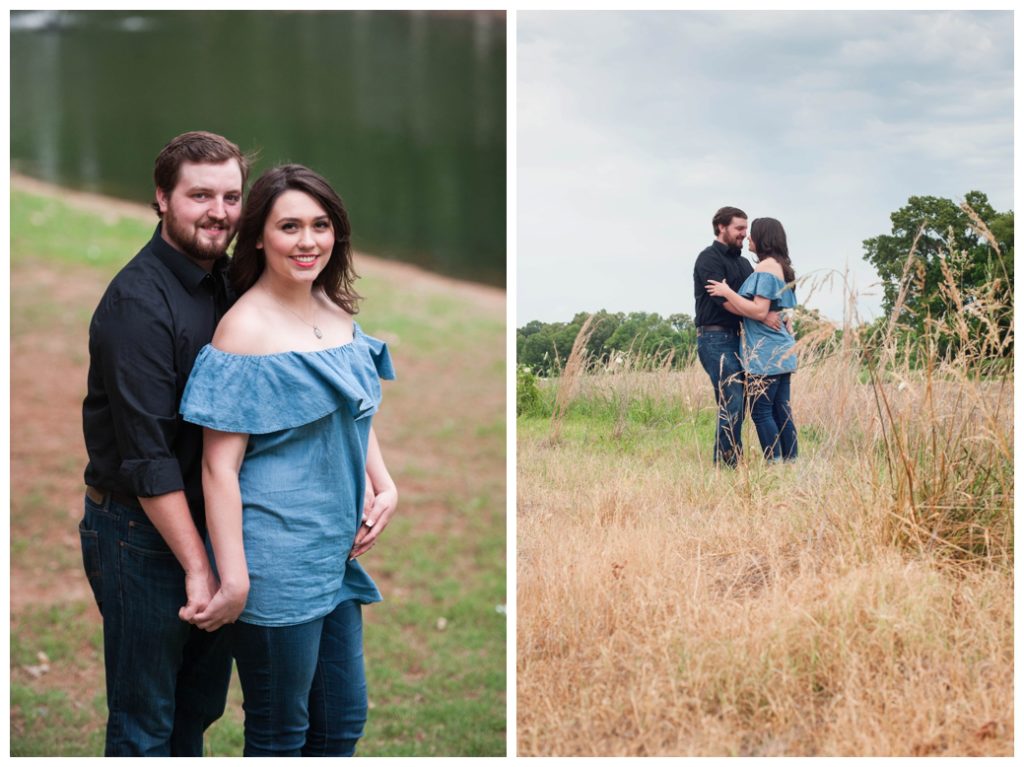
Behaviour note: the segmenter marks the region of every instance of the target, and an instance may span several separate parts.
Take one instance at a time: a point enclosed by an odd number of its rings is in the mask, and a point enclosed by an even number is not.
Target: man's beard
[[[167,210],[164,214],[163,223],[168,235],[188,257],[198,261],[214,261],[226,255],[227,248],[234,236],[230,231],[223,247],[201,241],[199,228],[209,221],[204,219],[194,225],[184,225],[180,223],[171,211]],[[228,232],[227,227],[224,232]]]

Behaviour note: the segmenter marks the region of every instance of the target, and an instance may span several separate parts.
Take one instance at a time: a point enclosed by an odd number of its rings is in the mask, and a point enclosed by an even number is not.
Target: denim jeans
[[[353,756],[366,721],[368,704],[363,655],[361,605],[356,600],[341,602],[327,617],[294,626],[266,627],[239,621],[230,627],[232,645],[243,693],[245,756]]]
[[[797,458],[797,433],[793,419],[790,401],[790,373],[771,376],[748,376],[748,384],[751,400],[751,414],[765,458],[770,461],[793,460]]]
[[[105,668],[108,715],[105,752],[107,756],[203,756],[203,731],[223,713],[232,666],[227,631],[205,632],[178,618],[178,609],[186,603],[183,569],[142,510],[114,502],[109,496],[101,505],[86,496],[84,516],[79,526],[84,568],[103,619]]]
[[[725,331],[702,331],[697,336],[698,356],[713,385],[718,411],[714,456],[715,463],[720,461],[730,466],[735,466],[738,458],[742,453],[742,424],[744,412],[744,386],[745,378],[740,355],[740,338],[738,333]]]

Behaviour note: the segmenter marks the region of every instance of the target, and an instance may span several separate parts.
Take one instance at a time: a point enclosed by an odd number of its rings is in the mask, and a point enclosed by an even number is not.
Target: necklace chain
[[[308,322],[300,315],[292,309],[282,303],[268,290],[267,295],[282,308],[291,313],[299,319],[305,324],[309,326],[313,329],[314,334],[318,339],[322,339],[323,335],[322,331],[315,322],[315,313],[313,323]]]

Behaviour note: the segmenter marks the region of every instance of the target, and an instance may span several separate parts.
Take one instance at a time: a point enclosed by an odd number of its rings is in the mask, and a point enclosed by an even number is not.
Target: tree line
[[[893,332],[905,343],[911,344],[934,328],[959,326],[960,332],[934,333],[946,353],[965,341],[964,327],[974,334],[1002,338],[999,354],[1009,359],[1013,352],[1012,335],[1014,255],[1013,211],[996,212],[983,192],[969,191],[960,205],[949,199],[926,196],[910,196],[906,205],[890,215],[892,232],[863,241],[864,257],[877,270],[883,290],[883,317],[857,330],[863,340]],[[665,318],[654,312],[610,313],[603,309],[595,314],[586,349],[591,359],[602,364],[612,363],[619,354],[671,355],[672,365],[688,364],[696,353],[696,328],[692,316],[678,312]],[[541,377],[559,373],[588,314],[580,311],[568,322],[531,321],[517,329],[517,361]],[[797,338],[806,327],[820,329],[822,320],[817,311],[799,307],[797,314],[813,322],[797,322]]]
[[[586,350],[592,360],[608,365],[617,355],[631,352],[645,357],[671,353],[676,362],[687,361],[696,349],[696,329],[692,317],[682,313],[663,318],[657,313],[632,312],[628,313],[610,313],[602,309],[594,315]],[[517,329],[517,361],[541,377],[556,374],[561,368],[572,349],[575,339],[589,314],[582,312],[576,314],[570,322],[545,323],[534,320]]]

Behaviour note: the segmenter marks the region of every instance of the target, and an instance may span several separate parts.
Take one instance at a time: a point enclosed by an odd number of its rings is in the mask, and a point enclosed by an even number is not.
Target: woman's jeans
[[[751,399],[751,414],[765,458],[769,461],[792,460],[797,459],[797,433],[793,419],[790,401],[790,373],[768,376],[748,375],[748,392]]]
[[[266,627],[238,621],[231,628],[231,642],[243,693],[245,756],[352,756],[365,724],[368,706],[363,656],[361,605],[352,599],[341,603],[326,617],[294,626]]]
[[[105,755],[110,756],[203,756],[203,732],[224,710],[231,670],[227,631],[207,632],[179,619],[178,611],[186,602],[184,571],[142,509],[114,502],[108,495],[101,504],[86,495],[80,531],[84,567],[103,620],[104,648],[108,713]]]
[[[744,386],[745,376],[740,357],[740,338],[737,331],[710,331],[700,328],[698,332],[697,341],[698,356],[713,385],[718,409],[716,437],[714,449],[714,460],[734,467],[742,451],[742,438],[741,434],[744,411]]]

